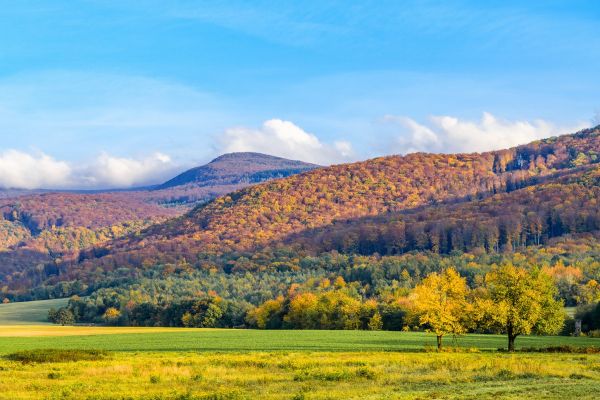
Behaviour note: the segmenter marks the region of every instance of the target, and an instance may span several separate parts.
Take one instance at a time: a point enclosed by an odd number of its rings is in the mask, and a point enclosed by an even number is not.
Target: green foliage
[[[538,334],[554,334],[561,330],[565,317],[562,301],[555,300],[556,290],[551,277],[537,269],[527,270],[507,264],[494,269],[486,275],[486,285],[482,297],[478,299],[477,305],[479,322],[488,328],[507,334],[509,341],[509,350],[514,352],[514,341],[517,336],[534,332]]]
[[[53,308],[48,311],[48,320],[56,324],[65,325],[71,325],[75,323],[75,317],[72,311],[67,308],[61,308],[57,310]]]

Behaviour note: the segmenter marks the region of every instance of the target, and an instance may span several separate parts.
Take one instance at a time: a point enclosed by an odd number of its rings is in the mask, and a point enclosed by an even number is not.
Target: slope
[[[467,201],[486,197],[496,193],[509,192],[555,178],[599,161],[600,129],[595,128],[568,135],[544,140],[506,150],[485,153],[447,155],[418,153],[405,156],[389,156],[352,164],[338,165],[247,188],[198,207],[183,216],[149,228],[140,235],[113,242],[103,253],[104,257],[96,259],[92,253],[78,268],[112,268],[116,266],[136,266],[166,263],[194,262],[200,252],[224,253],[230,251],[248,250],[284,240],[287,236],[307,230],[326,226],[337,220],[358,218],[410,210],[442,203]]]

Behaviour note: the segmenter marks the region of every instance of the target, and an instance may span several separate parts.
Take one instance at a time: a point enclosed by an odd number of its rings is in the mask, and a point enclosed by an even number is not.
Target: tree
[[[377,311],[371,318],[369,321],[368,325],[368,329],[371,330],[381,330],[383,327],[383,323],[382,318],[379,312]]]
[[[103,315],[104,320],[108,322],[109,323],[113,323],[121,316],[121,312],[118,309],[114,307],[108,307]]]
[[[71,311],[66,308],[60,308],[59,310],[51,309],[49,310],[48,317],[49,321],[58,324],[65,326],[66,325],[71,325],[75,323],[75,319],[74,315]]]
[[[469,325],[467,296],[469,292],[466,282],[452,267],[439,274],[433,273],[427,276],[414,290],[414,309],[419,318],[419,324],[427,327],[437,335],[437,348],[442,349],[442,339],[444,335],[449,334],[459,335],[465,333]]]
[[[533,333],[542,334],[551,334],[558,333],[563,326],[564,320],[563,302],[555,299],[557,289],[551,277],[537,268],[529,270],[508,264],[496,268],[487,274],[485,278],[485,289],[482,296],[478,299],[476,309],[477,319],[483,327],[506,334],[508,338],[508,350],[512,352],[515,350],[515,338],[520,335]]]

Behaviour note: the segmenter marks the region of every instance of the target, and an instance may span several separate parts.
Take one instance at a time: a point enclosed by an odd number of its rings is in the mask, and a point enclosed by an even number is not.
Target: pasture
[[[52,308],[58,309],[59,308],[67,305],[68,299],[57,299],[25,302],[21,302],[5,304],[0,304],[0,326],[5,325],[52,325],[48,320],[48,311]]]

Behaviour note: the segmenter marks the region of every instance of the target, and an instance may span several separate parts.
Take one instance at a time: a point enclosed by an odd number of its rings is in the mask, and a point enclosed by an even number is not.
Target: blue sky
[[[600,3],[593,1],[275,1],[35,1],[3,2],[0,15],[0,186],[89,187],[123,187],[157,181],[185,167],[205,162],[224,151],[258,151],[325,164],[357,160],[389,153],[479,151],[505,147],[590,126],[600,109]]]

